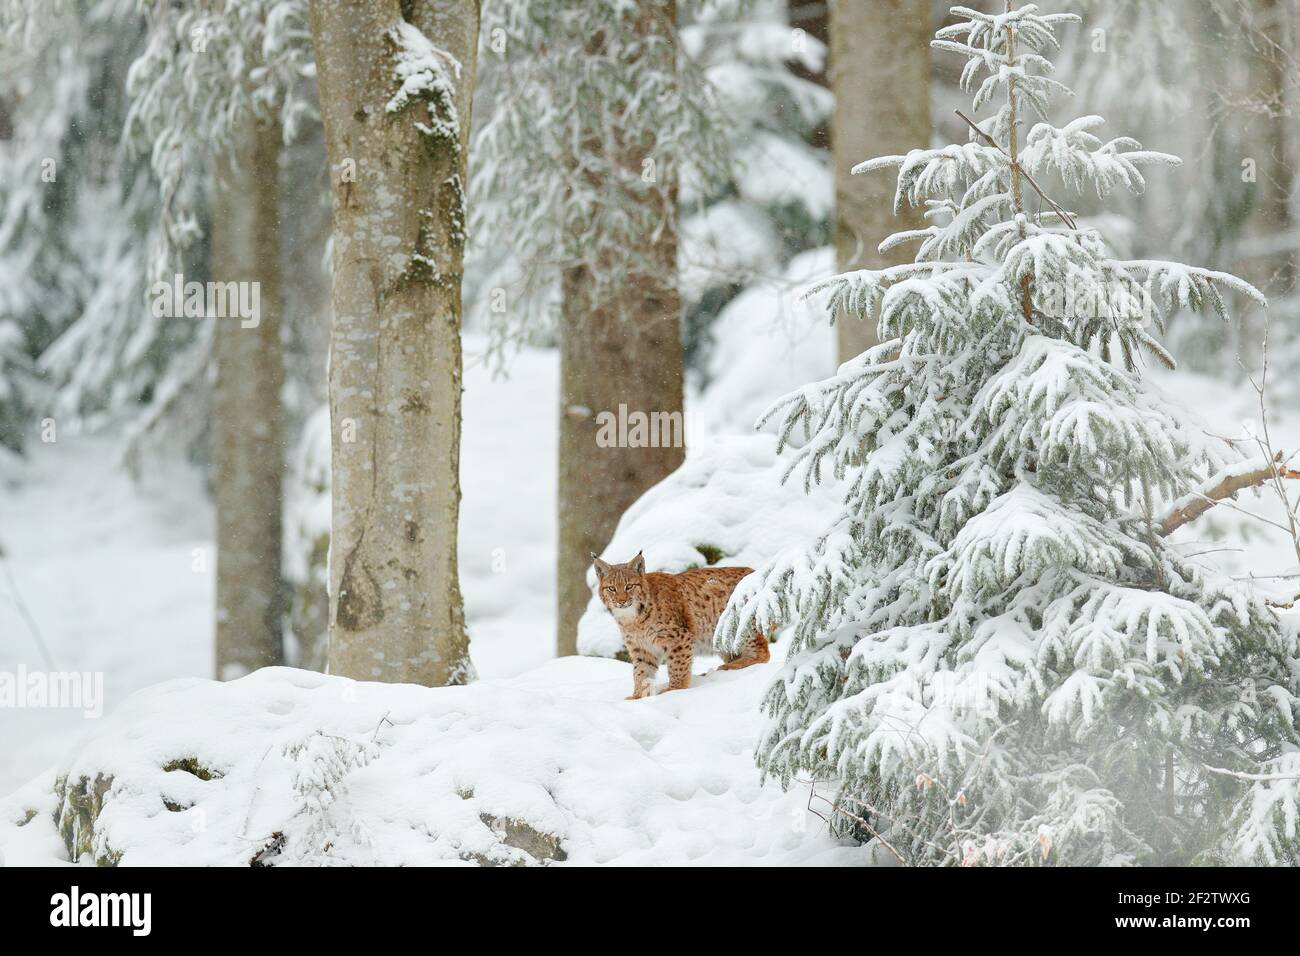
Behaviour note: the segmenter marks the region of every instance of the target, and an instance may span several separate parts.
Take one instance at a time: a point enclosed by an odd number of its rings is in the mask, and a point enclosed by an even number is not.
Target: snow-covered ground
[[[112,796],[98,817],[89,853],[125,864],[247,865],[257,852],[283,835],[283,850],[267,854],[276,863],[417,865],[467,860],[513,863],[553,859],[571,864],[811,864],[868,862],[867,848],[835,842],[807,805],[807,788],[761,787],[751,756],[758,724],[756,700],[775,662],[743,672],[702,675],[689,690],[628,702],[629,666],[604,659],[566,657],[511,679],[482,680],[467,687],[430,689],[411,685],[360,684],[303,670],[270,667],[231,684],[195,679],[173,681],[144,690],[99,723],[63,771],[74,782],[112,776]],[[67,857],[51,817],[57,803],[51,771],[0,803],[0,850],[11,864],[52,864]]]

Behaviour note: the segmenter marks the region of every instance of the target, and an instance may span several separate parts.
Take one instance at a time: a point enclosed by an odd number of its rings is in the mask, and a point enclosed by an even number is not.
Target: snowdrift
[[[672,572],[708,565],[758,566],[785,548],[803,544],[825,524],[825,517],[838,503],[843,490],[831,480],[805,493],[801,479],[782,485],[781,478],[790,464],[789,456],[776,456],[776,437],[768,434],[717,436],[689,450],[683,466],[645,493],[624,515],[603,555],[609,561],[624,562],[643,549],[649,569]],[[617,625],[596,596],[594,569],[588,568],[587,577],[593,595],[578,625],[578,653],[611,658],[624,649]]]
[[[268,668],[229,683],[192,679],[170,681],[138,692],[100,721],[57,766],[0,803],[0,853],[10,865],[76,862],[112,865],[365,865],[812,864],[868,862],[869,849],[838,844],[806,806],[807,790],[762,786],[751,756],[758,720],[757,700],[776,663],[741,672],[700,675],[690,690],[625,702],[631,668],[617,661],[568,657],[514,678],[449,689],[363,683],[290,668]]]

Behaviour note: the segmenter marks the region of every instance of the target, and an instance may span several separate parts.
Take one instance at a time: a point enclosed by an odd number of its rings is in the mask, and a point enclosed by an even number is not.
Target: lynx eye
[[[606,586],[604,590],[610,593],[613,593],[615,589],[613,586]]]

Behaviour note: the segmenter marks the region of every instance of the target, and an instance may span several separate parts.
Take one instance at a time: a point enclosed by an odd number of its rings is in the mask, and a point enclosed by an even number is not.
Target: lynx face
[[[634,619],[640,614],[646,599],[645,562],[640,551],[632,560],[624,564],[608,564],[592,554],[599,582],[599,593],[601,600],[615,618],[620,621]]]

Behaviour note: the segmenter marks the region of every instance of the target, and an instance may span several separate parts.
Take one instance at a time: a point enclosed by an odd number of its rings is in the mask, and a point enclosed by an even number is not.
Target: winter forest
[[[1300,173],[1300,0],[289,0],[0,0],[0,866],[1294,866],[1300,864]]]

